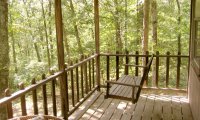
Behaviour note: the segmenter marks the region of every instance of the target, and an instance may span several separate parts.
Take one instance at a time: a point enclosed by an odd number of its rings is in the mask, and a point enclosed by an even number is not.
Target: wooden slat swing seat
[[[136,65],[125,64],[125,66],[134,67],[142,67],[144,69],[143,74],[142,76],[123,75],[116,81],[110,81],[108,80],[106,81],[107,85],[105,98],[113,98],[125,100],[129,100],[133,102],[131,103],[136,103],[138,101],[143,84],[147,77],[150,70],[151,65],[153,60],[154,55],[152,55],[149,61],[146,66],[142,66]],[[111,86],[110,88],[110,84],[114,84]]]

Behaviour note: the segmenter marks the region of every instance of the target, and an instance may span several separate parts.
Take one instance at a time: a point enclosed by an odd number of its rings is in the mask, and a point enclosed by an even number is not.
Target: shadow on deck
[[[189,102],[186,96],[186,93],[174,91],[172,92],[164,90],[160,91],[151,90],[151,91],[147,90],[143,90],[138,102],[134,104],[130,101],[121,100],[108,98],[109,99],[104,99],[104,92],[96,92],[72,114],[69,118],[69,120],[79,119],[84,120],[99,120],[97,119],[106,120],[120,120],[118,119],[125,120],[173,120],[193,120],[189,105]]]

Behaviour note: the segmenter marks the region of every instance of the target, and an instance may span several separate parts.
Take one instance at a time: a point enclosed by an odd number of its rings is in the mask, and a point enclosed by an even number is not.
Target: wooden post
[[[57,109],[56,100],[56,88],[55,83],[56,85],[56,79],[53,79],[51,83],[51,89],[52,97],[53,111],[53,115],[56,116],[57,116],[57,110],[56,107]],[[54,76],[54,71],[50,71],[52,76],[53,74]]]
[[[119,56],[117,55],[116,58],[116,82],[119,78]],[[119,52],[117,50],[116,53],[117,54],[119,54]]]
[[[99,2],[98,0],[94,0],[94,16],[95,30],[95,42],[96,50],[96,54],[98,54],[98,56],[96,58],[96,79],[98,87],[98,91],[100,91],[100,55],[99,57],[100,52],[99,45],[100,47],[99,42]]]
[[[45,83],[42,87],[43,100],[43,104],[44,114],[47,115],[48,115],[48,109],[47,96],[46,84]],[[47,77],[46,76],[45,74],[42,74],[42,78],[43,80]]]
[[[146,51],[146,59],[145,57],[146,61],[146,66],[148,63],[149,59],[148,54],[149,56],[149,51]],[[146,82],[145,80],[145,85],[148,86],[148,75],[147,73]]]
[[[135,55],[136,53],[135,61],[135,65],[138,65],[139,63],[139,56],[138,58],[139,52],[137,50],[136,52]],[[135,67],[135,76],[138,76],[138,67]]]
[[[21,104],[22,116],[26,116],[27,115],[26,108],[26,104],[25,95],[23,95],[19,98],[21,99]],[[19,89],[22,90],[24,90],[24,84],[22,83],[19,84]]]
[[[169,72],[170,58],[169,56],[170,54],[169,50],[167,53],[166,62],[166,87],[168,87],[169,83]]]
[[[61,77],[59,79],[61,87],[60,91],[61,97],[61,109],[62,117],[63,115],[64,119],[67,119],[68,115],[67,117],[67,111],[66,109],[68,105],[67,104],[67,95],[65,91],[66,91],[66,82],[65,77],[66,79],[66,73],[64,72],[65,68],[64,59],[64,53],[63,36],[63,30],[62,15],[61,4],[61,0],[55,0],[55,16],[56,32],[57,44],[58,58],[58,62],[59,70],[62,71],[63,71],[63,73]]]
[[[181,52],[178,52],[177,63],[177,76],[176,87],[178,90],[180,83],[180,72],[181,60],[181,56],[180,58]]]
[[[32,91],[33,107],[34,109],[34,114],[37,115],[38,114],[38,110],[37,97],[37,93],[36,89]],[[34,79],[33,78],[31,82],[33,86],[35,83],[36,85],[36,81],[35,78]]]
[[[13,118],[13,113],[12,106],[12,102],[9,102],[9,104],[8,102],[6,106],[8,119]],[[5,97],[10,97],[11,96],[9,88],[8,87],[5,91]]]
[[[129,64],[129,55],[128,57],[129,51],[126,50],[126,54],[127,56],[125,58],[125,64]],[[125,65],[125,75],[128,75],[129,71],[129,67]]]
[[[158,87],[159,75],[159,51],[156,51],[156,79],[155,83],[156,87]]]

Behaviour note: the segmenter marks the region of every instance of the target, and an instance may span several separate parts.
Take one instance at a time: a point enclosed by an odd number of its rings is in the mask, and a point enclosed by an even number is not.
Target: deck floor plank
[[[82,117],[81,120],[87,120],[97,111],[97,107],[98,109],[103,102],[104,102],[104,96],[102,95],[98,98],[100,99],[97,99],[93,105],[88,109]]]
[[[101,105],[95,112],[91,117],[89,120],[96,120],[100,119],[102,115],[103,115],[105,111],[108,107],[112,101],[112,99],[110,98],[106,99],[105,100]]]
[[[152,117],[152,120],[161,120],[163,116],[162,113],[162,97],[158,96],[153,96],[155,97],[154,106]]]
[[[182,120],[181,106],[180,101],[180,97],[174,96],[172,96],[172,107],[173,119],[176,120]]]
[[[90,98],[86,100],[87,101],[83,103],[81,107],[80,105],[79,108],[67,119],[72,120],[77,120],[81,118],[89,108],[92,104],[93,103],[95,102],[102,93],[100,92],[95,92]]]
[[[155,95],[148,95],[146,102],[146,104],[144,109],[144,113],[142,117],[142,120],[151,120],[152,115],[154,106],[154,101]]]
[[[180,97],[181,107],[182,114],[183,116],[183,120],[193,120],[192,114],[190,110],[189,101],[186,97],[182,97],[181,99]]]
[[[121,101],[117,107],[110,120],[120,120],[122,116],[125,109],[126,109],[127,103],[126,101]]]
[[[142,118],[143,112],[145,107],[146,99],[147,96],[145,95],[141,95],[138,102],[137,102],[135,110],[132,115],[133,115],[132,118],[132,120],[140,120]]]
[[[112,115],[117,107],[120,101],[121,100],[114,99],[109,106],[107,110],[106,108],[106,110],[100,119],[101,120],[109,120],[112,116]]]
[[[98,99],[89,108],[81,118],[81,120],[151,120],[181,120],[193,120],[188,100],[185,96],[162,95],[150,94],[146,94],[142,93],[137,103],[135,104],[134,104],[130,101],[115,99],[112,98],[104,99],[104,94],[106,93],[102,93]],[[86,105],[88,104],[84,104],[82,105]]]
[[[163,98],[162,105],[163,119],[164,120],[172,120],[173,119],[172,116],[172,110],[171,106],[172,108],[171,101],[172,103],[171,98],[170,96],[161,96],[163,97],[162,100]]]

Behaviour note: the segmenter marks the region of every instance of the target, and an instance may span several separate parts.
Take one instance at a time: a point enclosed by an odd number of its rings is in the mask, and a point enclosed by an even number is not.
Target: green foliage
[[[32,78],[39,78],[43,72],[47,74],[49,69],[57,69],[57,52],[55,24],[54,2],[50,0],[46,0],[42,3],[37,0],[26,0],[25,2],[16,0],[11,0],[9,3],[9,32],[11,65],[10,70],[10,83],[16,84],[22,81],[28,84]],[[116,41],[116,18],[119,18],[120,29],[121,31],[122,46],[123,50],[128,49],[131,53],[135,53],[136,50],[141,51],[141,42],[137,40],[142,38],[142,24],[138,21],[138,16],[142,17],[142,8],[143,4],[140,0],[137,4],[137,0],[127,0],[127,6],[126,5],[125,0],[118,0],[118,5],[116,6],[113,0],[100,0],[100,48],[101,52],[106,52],[115,53],[117,44]],[[79,59],[80,55],[76,38],[77,37],[73,22],[75,22],[77,26],[81,44],[83,48],[83,52],[87,55],[95,52],[94,31],[94,18],[93,1],[89,0],[82,0],[84,1],[76,0],[77,1],[72,0],[74,8],[74,15],[71,9],[69,0],[63,0],[62,2],[64,38],[65,44],[65,49],[68,43],[68,48],[70,51],[65,51],[65,59]],[[157,0],[158,8],[157,7],[158,15],[158,43],[154,51],[160,51],[160,54],[164,54],[169,51],[173,54],[177,54],[177,36],[178,32],[181,32],[181,38],[182,54],[188,55],[189,40],[190,2],[187,0],[180,0],[181,6],[181,21],[180,30],[177,21],[177,14],[178,16],[176,1],[174,0],[167,1]],[[153,45],[152,38],[152,26],[150,23],[149,42],[149,51],[153,52],[151,49]],[[47,46],[50,50],[50,66],[48,66]],[[49,43],[47,45],[46,39],[44,21],[47,23],[47,38]],[[43,16],[41,3],[43,4],[45,13],[45,20]],[[14,53],[15,51],[17,63],[14,63]],[[126,8],[127,7],[127,17],[125,16]],[[14,50],[10,47],[14,44]],[[17,66],[18,72],[14,71]],[[115,14],[116,10],[118,10],[118,14]],[[127,23],[127,32],[125,27]],[[127,37],[127,41],[125,41],[125,36]],[[51,12],[49,8],[51,4]],[[16,42],[13,43],[13,38]],[[38,57],[42,60],[40,62]],[[125,42],[127,42],[127,47],[125,43]],[[36,53],[38,48],[38,54]],[[185,61],[183,64],[187,64]]]

